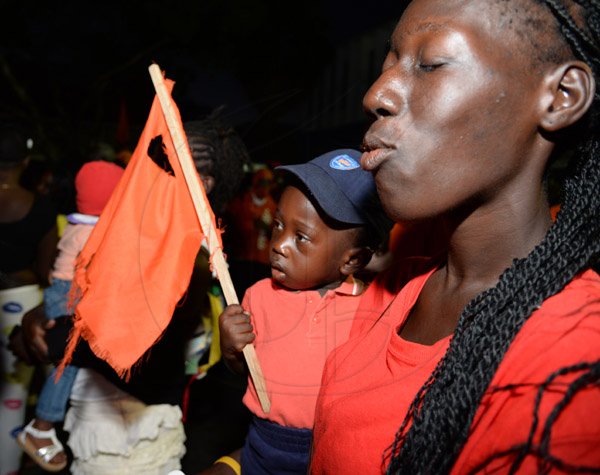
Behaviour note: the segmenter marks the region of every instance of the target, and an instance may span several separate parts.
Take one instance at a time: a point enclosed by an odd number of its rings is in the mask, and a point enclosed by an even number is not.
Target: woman
[[[26,406],[25,402],[33,369],[22,362],[16,362],[11,353],[5,350],[11,329],[20,322],[23,314],[40,303],[42,297],[40,286],[47,286],[49,273],[57,241],[56,217],[57,213],[54,205],[46,199],[36,195],[21,186],[20,180],[28,160],[26,138],[19,128],[11,124],[1,124],[0,129],[0,335],[2,378],[0,388],[0,474],[13,473],[19,468],[20,452],[11,433],[23,424]]]
[[[600,7],[597,1],[545,0],[478,1],[470,0],[413,0],[393,33],[383,70],[363,100],[374,121],[364,139],[363,167],[373,172],[383,204],[396,222],[440,218],[451,228],[447,254],[440,260],[399,264],[367,292],[357,314],[352,339],[329,357],[317,406],[312,473],[405,473],[544,472],[558,470],[600,470],[600,391],[597,386],[600,363],[600,278],[592,269],[600,253],[600,160],[598,118],[600,99],[595,89],[599,73]],[[557,221],[553,226],[543,181],[552,158],[568,149],[576,149]]]

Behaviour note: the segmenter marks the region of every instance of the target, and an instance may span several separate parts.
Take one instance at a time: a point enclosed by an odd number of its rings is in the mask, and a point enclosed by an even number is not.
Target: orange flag
[[[203,236],[201,227],[159,103],[155,98],[145,127],[124,173],[78,258],[73,288],[81,298],[75,309],[74,326],[61,367],[68,363],[80,337],[85,338],[96,355],[105,360],[122,376],[128,376],[132,367],[161,336],[171,318],[176,305],[188,287],[194,264]],[[180,126],[181,120],[178,110],[169,94],[170,101]],[[166,84],[170,93],[174,83],[167,79]]]

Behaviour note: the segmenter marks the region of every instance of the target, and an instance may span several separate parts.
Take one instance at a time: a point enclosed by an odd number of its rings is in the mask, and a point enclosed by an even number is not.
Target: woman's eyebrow
[[[409,36],[421,33],[428,32],[436,32],[450,29],[449,28],[447,22],[422,22],[412,28],[408,29],[404,29],[402,32],[402,36]]]

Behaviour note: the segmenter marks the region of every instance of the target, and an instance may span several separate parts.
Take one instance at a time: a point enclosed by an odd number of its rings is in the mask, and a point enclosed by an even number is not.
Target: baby
[[[241,305],[229,305],[220,316],[221,350],[226,363],[234,372],[246,371],[241,351],[246,344],[254,343],[266,381],[272,408],[268,414],[263,412],[251,379],[243,401],[254,416],[241,456],[241,462],[244,473],[307,473],[315,406],[325,360],[330,351],[347,339],[364,284],[353,276],[368,264],[375,249],[387,238],[392,224],[381,208],[371,173],[361,170],[359,163],[361,152],[350,149],[341,149],[326,153],[304,164],[277,167],[287,174],[288,182],[282,193],[273,221],[270,260],[272,278],[261,280],[247,290]],[[232,463],[230,456],[223,463]]]
[[[67,216],[68,222],[57,245],[58,251],[51,275],[51,285],[44,290],[44,312],[47,318],[52,319],[73,313],[69,305],[69,294],[74,273],[76,259],[88,238],[103,209],[124,171],[121,167],[113,163],[100,160],[84,163],[75,178],[77,212]],[[59,471],[65,468],[67,461],[63,446],[56,436],[54,424],[64,419],[68,401],[77,371],[76,366],[67,366],[59,380],[55,382],[55,371],[53,371],[44,384],[36,406],[36,416],[18,435],[17,442],[41,467],[48,471]]]

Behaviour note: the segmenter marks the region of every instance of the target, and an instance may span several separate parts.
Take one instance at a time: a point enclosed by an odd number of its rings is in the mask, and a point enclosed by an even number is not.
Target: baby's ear
[[[588,110],[594,98],[596,84],[592,71],[588,65],[580,61],[569,61],[553,69],[546,77],[543,109],[540,126],[546,131],[553,132],[567,127],[578,121]]]
[[[351,275],[363,269],[369,262],[373,254],[373,251],[365,247],[356,247],[348,250],[344,255],[342,266],[340,268],[341,275]]]

